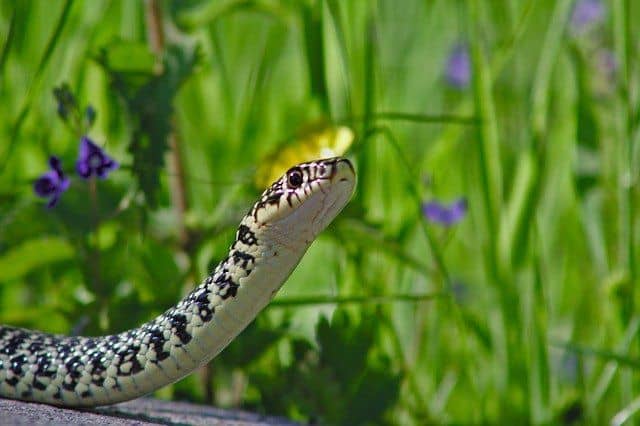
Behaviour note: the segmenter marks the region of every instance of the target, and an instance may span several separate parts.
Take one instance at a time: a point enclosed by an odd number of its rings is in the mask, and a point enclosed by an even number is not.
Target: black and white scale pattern
[[[114,335],[97,337],[69,337],[0,325],[0,396],[70,406],[91,406],[109,404],[140,396],[181,378],[219,353],[255,316],[265,303],[260,298],[269,297],[279,288],[288,272],[276,282],[269,283],[270,276],[258,277],[261,265],[274,264],[278,250],[277,243],[269,240],[264,230],[269,224],[260,220],[274,213],[269,209],[296,208],[312,191],[310,183],[315,179],[327,179],[340,158],[300,164],[292,169],[263,193],[260,199],[241,222],[228,255],[203,282],[176,305],[161,315],[138,328]],[[295,259],[282,267],[293,269],[299,260]],[[291,181],[291,174],[301,174],[303,184],[297,185],[298,175]],[[240,289],[246,289],[244,297],[239,297]],[[256,288],[264,285],[266,290]]]
[[[82,399],[92,400],[97,396],[121,393],[124,385],[142,387],[146,378],[140,377],[141,384],[137,384],[136,380],[148,364],[155,365],[161,375],[163,368],[171,371],[193,367],[197,360],[181,365],[180,359],[185,359],[183,352],[188,355],[188,348],[199,328],[203,327],[213,320],[216,310],[225,300],[236,296],[240,279],[251,274],[256,261],[252,253],[259,244],[254,232],[245,225],[241,225],[238,234],[238,238],[228,256],[203,283],[176,305],[152,321],[140,327],[120,334],[103,337],[72,337],[58,336],[11,327],[0,327],[0,393],[22,399],[29,399],[42,396],[62,402],[69,400]]]

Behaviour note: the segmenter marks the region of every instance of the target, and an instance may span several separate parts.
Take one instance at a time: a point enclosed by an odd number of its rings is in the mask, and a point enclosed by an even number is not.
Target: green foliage
[[[60,333],[108,334],[139,325],[172,305],[225,255],[236,225],[263,188],[254,187],[254,171],[278,148],[315,122],[350,126],[357,135],[349,156],[356,164],[358,183],[355,199],[311,248],[269,308],[207,368],[157,395],[256,410],[324,424],[512,424],[631,423],[639,421],[640,300],[638,215],[640,34],[634,26],[640,3],[629,0],[601,1],[603,14],[584,28],[576,25],[575,0],[425,1],[246,0],[145,2],[94,0],[90,2],[0,1],[0,322]],[[87,134],[121,165],[105,179],[81,180],[74,171],[81,134]],[[33,182],[48,170],[47,159],[56,154],[72,183],[52,210],[33,194]],[[468,216],[448,228],[425,220],[421,203],[436,200],[444,205],[462,196],[468,200]],[[471,67],[469,85],[451,85],[445,74],[452,49],[467,48]],[[151,16],[153,3],[161,6],[158,17]]]
[[[189,47],[173,45],[167,46],[162,59],[161,72],[153,72],[157,65],[154,56],[145,45],[140,43],[118,42],[101,49],[97,60],[105,70],[111,81],[113,89],[122,97],[127,107],[128,116],[132,123],[131,138],[128,149],[133,158],[132,171],[151,208],[157,208],[157,193],[160,182],[159,176],[164,165],[164,158],[167,152],[173,112],[173,101],[181,85],[192,73],[198,58],[197,46]]]
[[[9,282],[21,278],[25,274],[32,270],[38,269],[54,263],[72,258],[73,254],[73,249],[65,239],[44,237],[24,241],[4,253],[0,258],[0,282]]]
[[[262,403],[280,413],[294,416],[302,414],[303,419],[329,425],[379,424],[398,400],[401,374],[394,372],[389,357],[376,352],[376,340],[379,334],[380,326],[372,312],[366,312],[361,321],[357,324],[345,310],[336,310],[330,323],[324,316],[319,319],[316,330],[317,349],[305,339],[293,339],[288,342],[292,358],[290,365],[270,371],[265,369],[259,370],[249,377],[259,390]]]

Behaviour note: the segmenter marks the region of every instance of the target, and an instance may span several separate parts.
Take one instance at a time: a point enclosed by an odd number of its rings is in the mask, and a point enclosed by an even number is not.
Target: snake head
[[[349,160],[338,157],[302,163],[292,167],[269,187],[263,193],[260,199],[254,206],[249,214],[259,226],[267,226],[274,229],[280,234],[286,234],[309,242],[331,222],[344,207],[350,199],[354,189],[356,180],[354,168]]]

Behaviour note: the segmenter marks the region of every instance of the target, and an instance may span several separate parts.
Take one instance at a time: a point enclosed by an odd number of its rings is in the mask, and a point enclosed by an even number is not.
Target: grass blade
[[[420,302],[429,301],[440,298],[446,297],[448,293],[440,292],[435,293],[415,294],[395,294],[375,296],[325,296],[325,295],[301,297],[291,297],[275,299],[269,306],[272,307],[296,307],[312,305],[312,306],[319,305],[333,304],[337,305],[352,304],[356,304],[360,305],[367,304],[381,304],[399,302]]]

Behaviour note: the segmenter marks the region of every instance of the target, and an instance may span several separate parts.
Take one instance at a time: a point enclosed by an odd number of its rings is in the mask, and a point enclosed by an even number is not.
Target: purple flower
[[[70,182],[68,178],[64,176],[61,166],[60,160],[54,156],[50,156],[49,163],[51,170],[40,176],[34,183],[34,191],[38,197],[49,198],[47,206],[49,208],[53,207],[57,202],[61,194],[68,189]]]
[[[54,88],[53,93],[55,98],[57,102],[57,111],[59,116],[64,120],[66,120],[72,111],[77,108],[77,102],[75,98],[68,85],[69,84],[64,83],[59,87]]]
[[[445,74],[447,82],[452,86],[458,89],[464,89],[469,85],[471,77],[471,67],[468,47],[464,44],[458,44],[452,50],[447,60]]]
[[[561,360],[560,371],[560,377],[566,381],[575,383],[577,379],[579,370],[579,362],[577,355],[574,353],[567,351],[564,355]]]
[[[463,282],[459,280],[454,280],[451,284],[450,290],[455,300],[459,303],[463,303],[468,300],[470,293],[468,286]]]
[[[619,64],[614,52],[603,48],[597,52],[596,61],[596,67],[607,79],[614,80],[617,72],[618,72]]]
[[[605,13],[605,8],[601,1],[602,0],[578,0],[575,4],[571,17],[570,25],[574,33],[578,34],[584,32],[592,26],[602,21]]]
[[[460,221],[465,216],[467,209],[467,202],[465,198],[460,198],[449,205],[446,205],[437,201],[431,201],[423,204],[422,209],[424,216],[429,220],[436,223],[439,223],[445,226],[450,226]]]
[[[106,178],[108,173],[118,168],[119,164],[105,153],[105,152],[87,137],[83,136],[80,143],[78,159],[76,163],[76,168],[77,172],[82,178],[87,179],[94,175],[102,179]]]
[[[88,105],[85,110],[84,120],[87,127],[88,128],[92,126],[95,121],[96,115],[96,110],[90,105]]]

